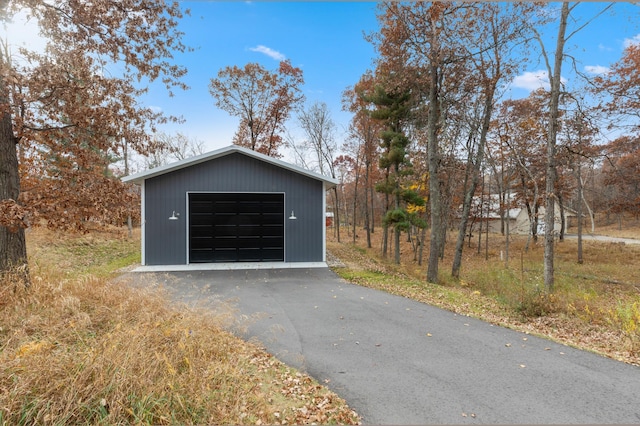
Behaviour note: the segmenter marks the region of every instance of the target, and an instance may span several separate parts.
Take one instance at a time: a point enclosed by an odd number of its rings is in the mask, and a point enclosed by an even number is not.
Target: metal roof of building
[[[332,188],[339,183],[336,179],[316,173],[295,165],[260,153],[237,145],[232,145],[223,148],[208,152],[204,154],[192,157],[169,164],[161,166],[128,176],[122,178],[122,181],[140,184],[145,180],[215,159],[220,158],[233,153],[240,153],[271,164],[326,183],[328,189]]]

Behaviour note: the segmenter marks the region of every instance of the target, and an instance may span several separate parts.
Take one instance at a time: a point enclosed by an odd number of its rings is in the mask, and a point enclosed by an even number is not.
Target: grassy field
[[[8,276],[0,285],[0,424],[291,424],[328,423],[357,424],[360,418],[342,400],[309,377],[284,365],[257,346],[243,341],[223,330],[234,320],[227,312],[206,312],[172,305],[160,290],[136,289],[113,280],[118,270],[139,261],[139,236],[129,239],[121,229],[82,235],[63,235],[42,229],[28,231],[28,242],[32,282],[29,289],[17,284]]]
[[[376,288],[530,333],[548,337],[566,344],[596,352],[626,362],[640,366],[640,245],[584,241],[584,264],[577,263],[577,240],[567,240],[557,243],[555,249],[555,291],[548,296],[543,290],[542,240],[526,249],[526,237],[512,236],[510,242],[510,260],[506,262],[504,237],[500,235],[489,235],[489,245],[483,238],[479,253],[477,236],[465,247],[461,279],[455,281],[450,274],[453,255],[454,236],[449,236],[450,243],[439,269],[440,283],[436,285],[425,282],[427,249],[422,267],[415,261],[412,247],[403,236],[401,265],[396,265],[381,256],[381,229],[375,232],[371,249],[367,249],[363,230],[355,245],[344,230],[341,244],[331,234],[327,249],[344,263],[345,267],[335,270],[348,281]],[[598,228],[599,233],[631,238],[640,236],[637,226],[621,229],[616,225]]]

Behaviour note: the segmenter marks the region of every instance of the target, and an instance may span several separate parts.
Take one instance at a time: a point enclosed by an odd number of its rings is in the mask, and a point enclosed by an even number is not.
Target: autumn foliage
[[[119,2],[101,1],[88,3],[68,1],[53,4],[39,0],[12,0],[3,4],[4,20],[20,14],[38,22],[46,46],[42,52],[21,47],[15,52],[7,49],[0,52],[0,110],[2,117],[0,140],[0,270],[23,264],[26,259],[23,227],[42,223],[59,228],[86,228],[88,224],[122,223],[128,215],[135,215],[136,194],[120,182],[111,165],[130,151],[145,154],[157,148],[151,136],[156,125],[177,118],[167,117],[138,102],[150,82],[160,80],[169,91],[186,86],[180,81],[187,70],[171,62],[175,53],[185,51],[177,25],[184,12],[178,3],[167,3],[162,0],[126,0]]]
[[[304,98],[301,92],[301,86],[304,82],[302,70],[291,65],[290,61],[286,60],[279,63],[278,71],[272,72],[268,71],[258,63],[250,63],[241,68],[237,66],[229,66],[219,71],[217,78],[211,78],[209,89],[219,108],[240,119],[240,123],[234,138],[234,144],[246,147],[269,156],[278,157],[282,155],[277,151],[283,144],[282,133],[284,129],[284,124],[290,116],[291,112],[302,102]]]

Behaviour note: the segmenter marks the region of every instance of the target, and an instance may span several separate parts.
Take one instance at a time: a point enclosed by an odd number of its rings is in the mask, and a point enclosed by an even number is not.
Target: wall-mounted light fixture
[[[293,209],[291,212],[291,216],[289,218],[290,220],[294,220],[298,218],[295,215]]]
[[[177,213],[174,211],[173,211],[171,216],[167,219],[172,220],[178,220],[179,213]]]

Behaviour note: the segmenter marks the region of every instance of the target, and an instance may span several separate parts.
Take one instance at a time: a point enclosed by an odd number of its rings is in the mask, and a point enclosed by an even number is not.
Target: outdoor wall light
[[[171,216],[167,219],[172,220],[178,220],[179,213],[177,213],[174,211],[173,211]]]
[[[293,210],[292,209],[291,216],[289,218],[290,220],[294,220],[298,218],[295,215]]]

